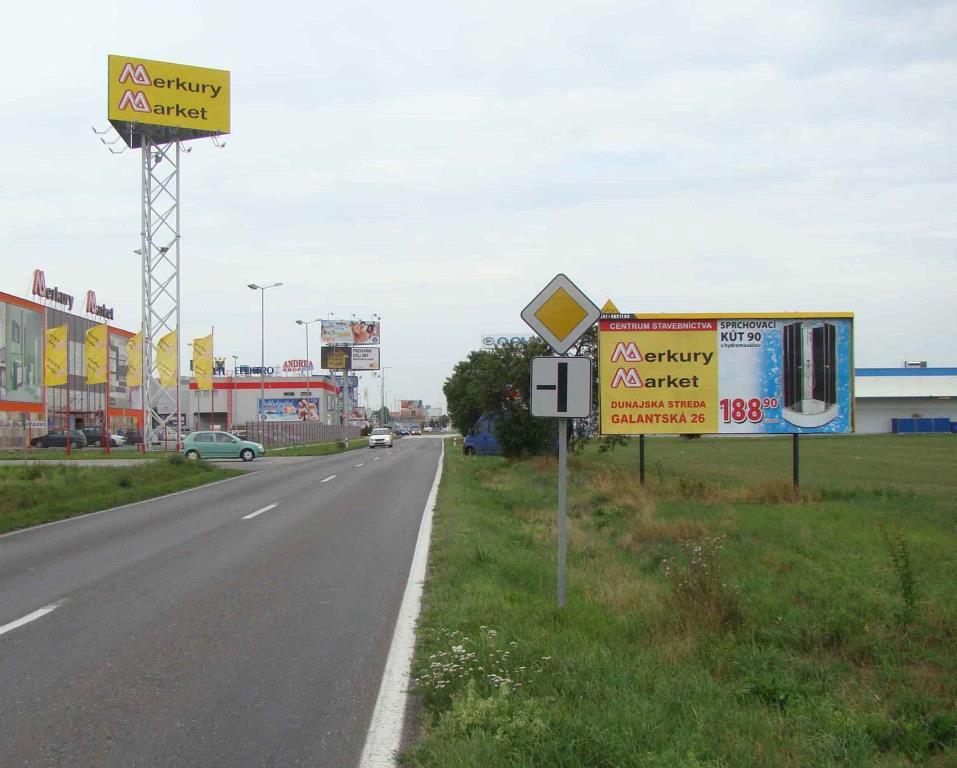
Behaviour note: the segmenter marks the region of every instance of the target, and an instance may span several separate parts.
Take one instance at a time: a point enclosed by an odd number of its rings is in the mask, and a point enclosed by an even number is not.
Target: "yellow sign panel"
[[[142,386],[142,356],[143,352],[142,343],[143,338],[142,333],[137,333],[127,341],[127,357],[128,361],[127,376],[127,382],[128,386]]]
[[[213,390],[213,333],[205,337],[194,339],[193,346],[193,369],[197,390]]]
[[[177,385],[177,358],[178,348],[176,331],[172,331],[160,338],[156,347],[156,366],[158,373],[161,387],[172,387]]]
[[[718,433],[718,365],[716,324],[715,320],[662,322],[646,320],[611,322],[602,319],[600,331],[601,432],[607,434],[677,433]]]
[[[564,340],[582,321],[586,316],[586,310],[570,296],[564,288],[558,288],[542,305],[538,310],[534,312],[534,316],[559,340]]]
[[[107,349],[108,327],[104,324],[98,324],[88,329],[85,334],[86,384],[99,384],[106,383],[108,374],[108,358]]]
[[[108,118],[129,143],[124,128],[135,124],[137,131],[142,131],[144,126],[160,126],[175,129],[173,138],[184,139],[230,133],[230,75],[228,71],[114,55],[108,58]]]
[[[68,325],[64,324],[46,329],[45,360],[45,386],[52,386],[63,385],[67,383],[68,365],[67,357],[68,341]]]

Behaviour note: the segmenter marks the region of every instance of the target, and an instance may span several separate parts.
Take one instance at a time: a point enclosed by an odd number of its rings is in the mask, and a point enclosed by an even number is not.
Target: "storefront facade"
[[[132,332],[109,325],[113,310],[96,303],[94,293],[88,290],[85,304],[78,305],[73,295],[62,292],[57,288],[47,289],[42,270],[34,270],[31,293],[40,301],[22,298],[0,291],[0,449],[26,449],[32,439],[52,430],[81,429],[88,427],[108,428],[108,432],[124,434],[138,430],[142,414],[127,382],[127,342],[133,336]],[[67,325],[68,339],[67,346],[68,375],[66,385],[46,387],[44,377],[45,333],[48,328]],[[107,339],[109,369],[108,384],[88,384],[86,380],[85,338],[88,329],[106,323],[109,328]],[[75,314],[82,306],[91,316]]]

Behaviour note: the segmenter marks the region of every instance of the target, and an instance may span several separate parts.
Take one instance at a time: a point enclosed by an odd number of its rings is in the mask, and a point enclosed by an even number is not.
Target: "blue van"
[[[482,416],[475,423],[464,438],[463,449],[465,455],[501,455],[501,445],[494,431],[495,424],[498,420],[499,416]]]

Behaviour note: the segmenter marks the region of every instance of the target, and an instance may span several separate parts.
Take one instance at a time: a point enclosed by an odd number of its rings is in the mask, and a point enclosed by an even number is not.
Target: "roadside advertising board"
[[[329,370],[379,370],[380,364],[380,349],[376,347],[325,347],[321,347],[321,356],[320,367]]]
[[[375,345],[380,343],[381,331],[380,321],[333,319],[323,319],[320,324],[321,342],[327,345]]]
[[[379,370],[380,366],[380,351],[379,347],[366,347],[356,346],[351,349],[351,370]]]
[[[853,431],[853,313],[702,314],[603,314],[599,320],[599,364],[601,433],[623,435],[663,433],[845,433]]]
[[[321,348],[320,368],[331,370],[347,370],[351,368],[351,355],[352,349],[349,347],[329,347],[325,346]]]
[[[146,126],[156,126],[171,130],[172,137],[180,140],[227,134],[230,130],[230,75],[228,71],[110,54],[108,58],[108,118],[129,146],[138,146],[141,138],[136,135]]]
[[[316,398],[267,398],[259,400],[259,407],[260,421],[319,421],[320,400]]]

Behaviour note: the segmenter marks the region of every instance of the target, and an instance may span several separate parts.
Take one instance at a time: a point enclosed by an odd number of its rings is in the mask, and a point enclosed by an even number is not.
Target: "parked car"
[[[87,444],[93,446],[103,446],[104,442],[103,435],[103,431],[101,427],[88,427],[81,430],[86,437]],[[122,435],[110,433],[109,438],[111,447],[118,447],[125,444],[126,440]]]
[[[463,443],[463,450],[466,455],[500,455],[502,448],[494,430],[498,417],[483,416],[478,419],[465,437]]]
[[[388,428],[382,427],[384,428],[374,428],[368,438],[368,444],[370,448],[374,448],[377,446],[393,447],[393,438],[391,430]]]
[[[242,440],[225,431],[196,431],[185,437],[181,453],[188,459],[239,458],[247,462],[264,455],[264,448],[261,444],[250,441]]]
[[[411,430],[411,435],[420,435],[423,433],[422,432],[421,428],[417,427],[413,427]]]
[[[44,435],[31,439],[31,447],[66,447],[68,442],[74,448],[79,448],[86,447],[88,443],[87,439],[83,432],[79,430],[69,430],[65,431],[51,431]]]

